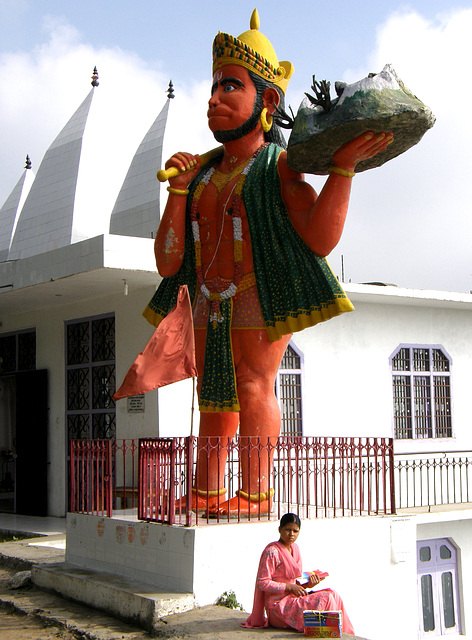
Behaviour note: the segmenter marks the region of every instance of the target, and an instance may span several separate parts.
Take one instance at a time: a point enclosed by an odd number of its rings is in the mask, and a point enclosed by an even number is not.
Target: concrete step
[[[32,581],[40,588],[95,608],[149,630],[155,629],[159,624],[160,619],[171,614],[187,612],[195,607],[194,594],[186,593],[174,593],[162,590],[158,587],[113,574],[95,571],[64,562],[60,563],[37,565],[32,567]]]

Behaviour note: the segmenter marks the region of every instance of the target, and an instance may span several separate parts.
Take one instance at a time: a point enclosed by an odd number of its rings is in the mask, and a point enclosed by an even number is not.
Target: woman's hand
[[[307,595],[306,591],[301,585],[294,583],[296,584],[290,583],[286,583],[286,591],[296,597],[300,597],[306,595]]]
[[[310,573],[309,575],[308,588],[310,588],[316,586],[322,580],[314,573]]]
[[[354,171],[357,164],[362,161],[368,159],[385,150],[390,143],[393,142],[393,133],[389,132],[384,132],[377,134],[371,131],[368,131],[355,138],[343,146],[333,155],[333,164],[337,167],[349,171]]]

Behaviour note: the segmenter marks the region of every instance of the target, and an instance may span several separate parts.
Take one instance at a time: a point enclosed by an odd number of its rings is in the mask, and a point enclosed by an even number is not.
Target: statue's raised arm
[[[375,133],[367,131],[346,144],[334,154],[330,175],[318,197],[309,184],[305,182],[302,175],[289,167],[287,163],[287,152],[282,152],[279,158],[279,171],[282,183],[282,196],[294,228],[312,250],[320,256],[328,256],[340,240],[348,208],[351,188],[351,181],[355,174],[356,164],[385,150],[393,140],[393,133]]]

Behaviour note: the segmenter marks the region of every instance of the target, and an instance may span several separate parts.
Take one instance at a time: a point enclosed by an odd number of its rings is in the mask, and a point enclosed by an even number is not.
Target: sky
[[[100,175],[111,171],[120,185],[137,146],[164,104],[169,78],[173,81],[176,99],[172,100],[164,148],[165,159],[178,150],[200,153],[217,146],[206,126],[206,110],[211,84],[211,44],[218,30],[237,36],[248,29],[251,10],[257,5],[261,30],[271,41],[280,60],[291,60],[295,68],[285,101],[296,112],[315,75],[320,80],[355,82],[390,63],[404,83],[436,115],[436,124],[415,147],[379,168],[355,175],[347,221],[342,239],[328,259],[335,273],[347,282],[381,282],[411,288],[467,292],[472,291],[472,261],[470,257],[471,207],[467,185],[472,179],[472,120],[467,113],[472,101],[470,74],[472,15],[470,2],[459,0],[365,0],[361,3],[339,0],[256,3],[243,0],[233,4],[211,0],[170,2],[143,0],[0,0],[0,207],[22,174],[26,153],[30,156],[35,171],[48,147],[89,92],[92,71],[96,64],[101,79],[96,95],[107,115],[102,126],[102,143],[110,142],[110,155],[97,166],[95,190],[100,188]],[[325,178],[306,176],[319,192]]]

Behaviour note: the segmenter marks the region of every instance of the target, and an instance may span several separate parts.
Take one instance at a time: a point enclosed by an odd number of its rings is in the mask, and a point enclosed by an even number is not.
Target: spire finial
[[[257,9],[254,9],[251,15],[250,22],[250,29],[253,30],[259,30],[260,26],[260,20],[259,15]]]
[[[93,71],[92,78],[91,76],[92,80],[91,85],[94,87],[100,86],[99,85],[98,79],[99,77],[96,65]]]
[[[167,95],[168,99],[172,99],[176,96],[174,96],[174,92],[172,80],[169,80],[169,83],[167,91]]]
[[[32,164],[29,155],[26,155],[25,166],[24,168],[26,169],[30,169],[32,168]]]

